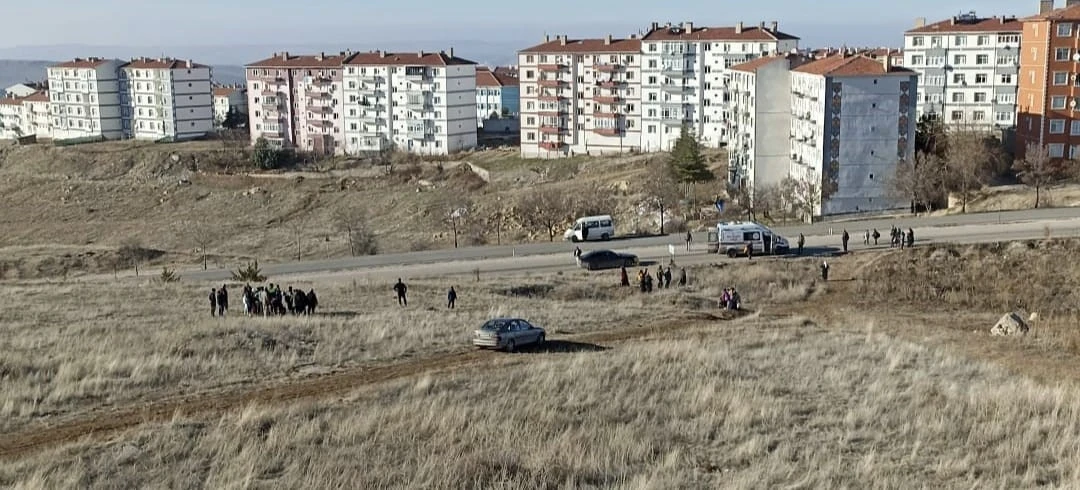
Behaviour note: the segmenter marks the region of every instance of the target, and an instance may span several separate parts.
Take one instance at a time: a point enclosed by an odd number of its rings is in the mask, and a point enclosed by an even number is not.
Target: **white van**
[[[783,237],[778,235],[766,226],[753,222],[734,221],[736,222],[719,222],[715,232],[709,231],[709,252],[724,253],[731,257],[743,255],[746,245],[750,243],[754,254],[762,255],[775,254],[786,254],[790,249],[790,243]]]
[[[564,233],[564,239],[574,242],[587,241],[610,240],[614,235],[614,221],[610,215],[601,215],[578,218],[573,226]]]

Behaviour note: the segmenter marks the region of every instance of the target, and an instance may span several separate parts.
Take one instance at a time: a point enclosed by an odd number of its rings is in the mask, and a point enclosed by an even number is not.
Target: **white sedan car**
[[[518,347],[526,345],[541,345],[545,340],[545,330],[519,318],[498,318],[487,321],[478,329],[474,331],[473,344],[481,348],[500,349],[512,352]]]

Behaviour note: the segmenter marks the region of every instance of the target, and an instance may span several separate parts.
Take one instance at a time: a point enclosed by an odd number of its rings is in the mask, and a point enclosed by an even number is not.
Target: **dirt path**
[[[15,459],[37,451],[91,437],[99,438],[144,424],[167,421],[177,416],[206,416],[244,407],[250,404],[268,404],[343,394],[364,387],[426,373],[453,371],[484,362],[510,361],[518,356],[502,356],[489,352],[469,349],[390,365],[359,367],[340,372],[287,381],[277,380],[271,384],[201,392],[146,402],[139,402],[97,413],[83,414],[42,427],[27,427],[16,432],[0,435],[0,459]],[[700,326],[707,322],[733,320],[704,312],[698,312],[658,324],[648,324],[578,335],[571,335],[552,341],[553,351],[577,349],[585,344],[599,344],[619,342]]]

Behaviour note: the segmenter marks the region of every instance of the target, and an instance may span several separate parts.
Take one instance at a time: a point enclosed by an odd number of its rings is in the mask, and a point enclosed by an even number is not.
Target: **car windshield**
[[[481,330],[490,331],[500,332],[504,332],[509,330],[510,320],[499,319],[497,320],[490,320],[481,326]]]
[[[604,257],[612,253],[612,252],[605,250],[597,250],[588,252],[582,255],[582,258],[588,259],[589,258],[595,258]]]

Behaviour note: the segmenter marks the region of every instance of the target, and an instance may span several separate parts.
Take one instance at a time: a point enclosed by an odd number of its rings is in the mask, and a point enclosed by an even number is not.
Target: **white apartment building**
[[[493,71],[486,67],[476,67],[476,99],[477,127],[482,129],[485,120],[491,119],[493,115],[499,117],[518,117],[520,109],[519,80],[502,71]]]
[[[88,138],[120,139],[125,135],[122,124],[119,69],[125,63],[119,60],[90,57],[85,59],[76,59],[51,66],[47,69],[49,89],[52,137],[57,140]]]
[[[982,18],[970,13],[927,25],[924,18],[917,20],[915,28],[905,32],[905,66],[919,73],[921,98],[918,105],[918,115],[935,115],[948,124],[981,129],[1015,127],[1016,103],[1022,23],[1015,16]]]
[[[210,66],[168,58],[139,58],[132,60],[121,68],[121,96],[123,129],[126,136],[137,139],[178,141],[201,137],[214,129],[211,78]]]
[[[796,67],[791,71],[791,175],[796,178],[820,182],[821,200],[815,215],[832,215],[902,208],[908,203],[890,196],[887,183],[894,174],[897,162],[914,157],[918,75],[909,69],[891,66],[888,56],[879,62],[864,56],[835,55]]]
[[[746,26],[741,22],[732,27],[699,27],[688,21],[678,25],[653,23],[641,40],[642,66],[641,86],[643,130],[641,142],[643,151],[665,151],[670,149],[678,138],[683,123],[688,123],[696,132],[703,145],[716,148],[727,142],[730,115],[727,107],[724,84],[728,67],[759,57],[777,53],[789,53],[798,49],[799,38],[779,31],[777,21],[767,25],[763,21],[757,26]]]
[[[8,95],[4,97],[0,98],[0,139],[15,139],[26,135],[23,133],[24,121],[24,109],[21,97]]]
[[[248,111],[247,99],[248,101],[247,91],[246,87],[221,86],[213,88],[213,108],[215,125],[220,126],[225,120],[230,111],[234,111],[245,119],[247,119]]]
[[[441,155],[476,147],[477,141],[476,108],[476,63],[456,56],[451,52],[388,53],[384,51],[351,54],[344,60],[341,97],[344,105],[343,116],[344,151],[348,154],[357,154],[391,148],[422,154]]]
[[[23,114],[23,123],[22,132],[24,136],[34,135],[38,140],[52,138],[51,126],[50,105],[49,93],[43,90],[31,94],[22,98]]]
[[[544,43],[520,51],[518,64],[520,99],[521,155],[526,158],[549,158],[580,154],[601,154],[642,150],[641,59],[641,41],[635,38],[625,39],[612,38],[572,40],[561,34],[554,39],[547,37]]]
[[[776,185],[789,175],[790,163],[790,145],[788,137],[792,115],[790,70],[810,61],[806,57],[794,54],[759,57],[747,62],[729,67],[727,90],[730,112],[730,123],[727,151],[729,162],[728,182],[741,186]]]

